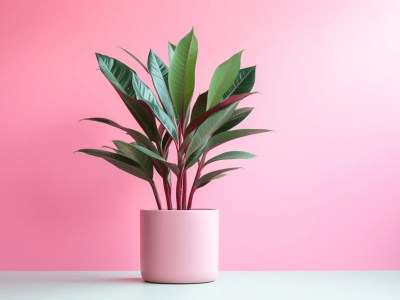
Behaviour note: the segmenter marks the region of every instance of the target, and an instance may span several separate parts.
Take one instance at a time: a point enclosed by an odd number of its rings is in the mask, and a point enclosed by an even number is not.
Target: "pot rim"
[[[191,213],[210,212],[219,212],[219,209],[207,208],[199,208],[197,209],[183,210],[179,210],[175,209],[171,210],[163,209],[164,210],[152,209],[141,209],[140,212],[145,212],[164,213]]]

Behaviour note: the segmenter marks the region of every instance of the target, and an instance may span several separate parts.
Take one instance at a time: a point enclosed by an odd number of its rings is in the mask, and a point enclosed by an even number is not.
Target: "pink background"
[[[257,159],[237,163],[245,168],[199,191],[195,200],[195,207],[215,207],[221,209],[221,270],[400,269],[400,54],[400,2],[352,0],[334,1],[143,1],[23,1],[1,1],[0,14],[1,53],[0,58],[1,97],[0,108],[0,270],[131,270],[139,268],[138,221],[139,209],[155,207],[150,188],[144,183],[97,159],[72,152],[78,148],[99,147],[126,135],[104,125],[77,122],[80,118],[96,116],[110,118],[128,126],[136,126],[115,92],[97,69],[94,51],[118,57],[139,70],[137,64],[115,46],[126,47],[145,60],[150,47],[163,58],[167,59],[167,41],[177,42],[194,24],[199,43],[196,94],[205,90],[216,66],[232,54],[245,48],[242,66],[258,65],[256,89],[262,93],[247,100],[246,104],[257,108],[244,126],[275,129],[274,133],[256,136],[230,143],[229,149],[253,151],[258,155]]]

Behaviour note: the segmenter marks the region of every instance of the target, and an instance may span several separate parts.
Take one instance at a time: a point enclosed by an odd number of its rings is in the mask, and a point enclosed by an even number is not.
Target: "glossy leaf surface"
[[[253,88],[255,80],[255,76],[256,66],[246,68],[242,69],[241,68],[235,80],[228,90],[224,93],[223,98],[224,99],[226,99],[232,95],[247,93],[251,92],[252,88]]]
[[[231,57],[226,61],[218,66],[213,75],[210,84],[208,93],[207,106],[207,110],[216,105],[221,101],[224,94],[231,86],[234,82],[239,72],[240,68],[240,63],[242,52],[242,50]]]
[[[251,135],[256,134],[267,132],[271,131],[270,130],[258,129],[240,129],[236,130],[227,131],[214,135],[209,141],[207,146],[207,150],[210,150],[226,142],[239,138]]]
[[[220,154],[214,157],[207,161],[204,165],[207,165],[213,162],[222,160],[239,159],[250,159],[255,157],[255,155],[251,153],[242,151],[229,151]]]
[[[165,111],[172,120],[174,120],[174,109],[172,105],[172,100],[171,100],[168,88],[168,75],[169,71],[168,68],[160,58],[151,50],[150,50],[148,58],[148,65],[149,71],[151,75],[154,86],[158,94]]]
[[[152,91],[146,84],[142,82],[136,74],[133,75],[132,83],[138,99],[145,101],[151,109],[158,120],[162,123],[165,128],[171,135],[177,141],[177,133],[176,128],[172,120],[164,111],[160,106],[157,101]]]
[[[197,38],[195,37],[193,29],[177,44],[170,67],[168,79],[170,94],[175,108],[177,121],[181,121],[184,118],[193,93],[195,82],[195,68],[197,59],[198,45]]]

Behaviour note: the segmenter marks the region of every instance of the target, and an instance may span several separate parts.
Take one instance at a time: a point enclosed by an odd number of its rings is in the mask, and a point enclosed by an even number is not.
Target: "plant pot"
[[[219,214],[218,210],[141,210],[140,215],[141,265],[141,273],[142,277],[145,281],[157,283],[197,283],[210,282],[215,280],[218,272],[219,232]]]

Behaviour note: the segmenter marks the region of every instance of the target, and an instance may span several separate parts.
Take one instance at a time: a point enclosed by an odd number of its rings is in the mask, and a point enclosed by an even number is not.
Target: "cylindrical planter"
[[[141,266],[141,274],[144,281],[159,283],[195,283],[210,282],[215,280],[218,272],[219,232],[219,215],[218,210],[141,210],[140,214]]]

